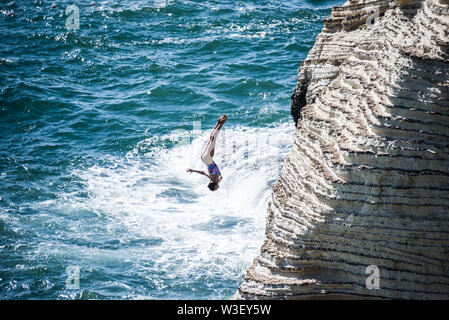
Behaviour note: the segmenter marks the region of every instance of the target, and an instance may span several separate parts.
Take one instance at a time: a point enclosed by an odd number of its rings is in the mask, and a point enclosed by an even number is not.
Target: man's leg
[[[219,133],[224,123],[218,123],[218,121],[211,133],[210,138],[202,154],[201,158],[203,162],[207,165],[209,165],[213,163],[213,159],[216,140]]]

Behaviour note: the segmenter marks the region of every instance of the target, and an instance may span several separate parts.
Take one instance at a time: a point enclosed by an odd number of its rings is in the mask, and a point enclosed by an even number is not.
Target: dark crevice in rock
[[[295,90],[291,97],[292,102],[291,107],[291,114],[295,123],[295,126],[297,126],[298,122],[302,117],[301,116],[301,109],[307,104],[306,99],[307,91],[309,83],[307,80],[300,83],[298,87],[299,90]]]

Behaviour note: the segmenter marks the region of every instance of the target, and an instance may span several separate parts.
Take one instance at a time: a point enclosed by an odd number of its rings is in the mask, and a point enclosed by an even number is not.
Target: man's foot
[[[225,123],[227,119],[227,115],[225,114],[223,114],[217,121],[217,123],[222,124],[224,124]]]

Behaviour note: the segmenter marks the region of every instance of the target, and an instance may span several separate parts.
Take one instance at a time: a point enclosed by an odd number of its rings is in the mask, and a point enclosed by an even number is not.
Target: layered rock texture
[[[293,147],[284,163],[280,179],[274,188],[268,211],[265,242],[234,297],[242,299],[267,299],[354,298],[449,299],[449,0],[404,0],[386,1],[353,0],[333,9],[331,17],[325,20],[323,29],[299,71],[297,86],[292,97],[292,114],[297,124]]]

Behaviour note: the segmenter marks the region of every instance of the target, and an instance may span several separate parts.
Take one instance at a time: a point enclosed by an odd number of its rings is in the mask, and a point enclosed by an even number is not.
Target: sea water
[[[331,9],[344,1],[298,0],[254,1],[191,1],[187,0],[123,1],[13,1],[0,2],[0,299],[227,299],[234,293],[263,243],[267,203],[293,141],[294,125],[290,113],[290,96],[293,91],[300,62],[305,58]],[[207,189],[208,179],[195,173],[189,174],[185,169],[207,170],[199,158],[218,117],[224,113],[228,114],[228,120],[218,137],[214,158],[224,176],[218,191],[212,192]]]

